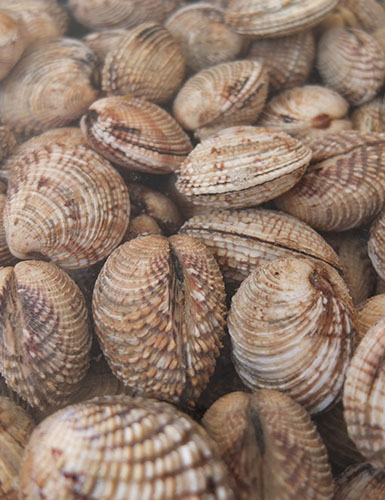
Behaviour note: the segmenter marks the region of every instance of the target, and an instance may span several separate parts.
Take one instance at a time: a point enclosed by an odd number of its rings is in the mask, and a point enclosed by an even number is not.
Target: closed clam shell
[[[274,259],[292,256],[306,256],[321,260],[331,265],[338,270],[341,266],[338,257],[324,239],[309,226],[296,218],[282,212],[259,208],[257,209],[229,210],[213,210],[202,215],[195,216],[187,220],[180,229],[180,233],[199,239],[213,252],[220,266],[225,279],[231,283],[239,284],[258,266]]]
[[[81,120],[81,129],[92,148],[111,161],[126,168],[138,171],[157,174],[166,174],[176,170],[191,150],[192,145],[188,136],[170,114],[155,104],[138,98],[126,98],[112,96],[94,102]]]
[[[344,131],[317,138],[308,143],[313,153],[311,163],[302,179],[289,191],[275,200],[277,207],[296,216],[318,230],[331,231],[339,231],[354,228],[368,222],[382,209],[385,199],[385,134],[375,133],[361,133],[357,131]]]
[[[370,33],[380,28],[383,28],[385,24],[385,8],[381,3],[375,0],[343,0],[339,2],[338,7],[342,9],[348,9],[354,18],[353,25]]]
[[[0,79],[2,79],[10,72],[13,67],[19,60],[29,41],[25,34],[25,27],[23,22],[17,16],[13,16],[11,11],[0,10]]]
[[[335,493],[333,497],[334,500],[357,500],[361,499],[370,500],[377,500],[384,497],[385,493],[385,474],[383,470],[374,468],[368,462],[364,462],[349,467],[336,478]]]
[[[95,284],[93,299],[93,314],[96,331],[103,351],[114,374],[134,392],[147,394],[183,405],[193,405],[212,375],[224,332],[225,316],[225,298],[223,280],[214,257],[202,243],[188,236],[174,235],[168,239],[162,236],[155,235],[137,238],[118,247],[107,260]]]
[[[40,261],[19,262],[14,268],[8,267],[0,268],[0,338],[2,347],[0,353],[0,371],[6,380],[7,384],[32,406],[43,408],[64,400],[70,394],[76,383],[84,377],[89,365],[89,354],[91,339],[88,323],[87,311],[84,298],[78,288],[66,273],[53,264]]]
[[[15,264],[17,260],[10,252],[7,244],[5,231],[4,226],[4,218],[3,216],[4,212],[4,208],[6,197],[6,185],[2,182],[0,182],[0,265],[11,265]]]
[[[23,156],[17,164],[9,184],[4,214],[4,222],[8,246],[14,255],[22,259],[32,258],[37,255],[50,260],[67,269],[77,269],[89,266],[107,257],[120,242],[127,228],[129,220],[129,199],[127,189],[121,177],[108,161],[90,149],[82,145],[64,145],[57,142],[40,147]]]
[[[216,401],[205,413],[202,422],[211,436],[218,444],[223,458],[237,481],[237,491],[239,500],[259,500],[263,498],[271,500],[292,500],[301,498],[330,499],[333,492],[333,481],[325,447],[307,411],[288,396],[277,391],[261,390],[251,394],[236,392],[227,394]]]
[[[379,277],[383,280],[385,280],[385,263],[384,240],[385,212],[383,209],[372,225],[370,229],[370,234],[368,242],[368,254],[373,266]]]
[[[368,330],[355,351],[354,355],[347,371],[343,397],[344,413],[349,435],[361,453],[372,466],[383,469],[385,462],[385,436],[384,403],[385,397],[384,382],[385,372],[384,368],[385,350],[385,319],[384,317]]]
[[[323,19],[337,4],[338,0],[288,0],[283,3],[279,0],[230,0],[227,5],[225,18],[230,27],[239,33],[255,38],[279,37],[292,34],[313,27]]]
[[[18,496],[17,485],[16,481],[19,473],[24,449],[28,441],[34,427],[34,423],[31,417],[20,407],[6,397],[0,395],[0,498],[3,500],[17,500]]]
[[[78,118],[86,111],[88,107],[98,96],[98,91],[93,85],[93,79],[97,70],[97,57],[85,44],[77,40],[68,38],[61,38],[32,45],[12,71],[0,84],[0,115],[3,122],[11,127],[15,133],[24,136],[36,135],[48,129],[65,125]]]
[[[372,296],[360,303],[357,307],[357,345],[361,340],[366,334],[370,327],[375,324],[385,316],[385,293],[380,293],[380,294]]]
[[[347,287],[337,272],[326,263],[307,259],[290,257],[275,260],[257,268],[243,282],[233,297],[228,319],[228,327],[233,347],[233,357],[236,369],[244,383],[253,390],[261,388],[278,390],[286,393],[312,413],[316,413],[325,410],[340,398],[347,367],[353,352],[355,313]]]
[[[384,83],[385,77],[385,57],[382,49],[374,37],[360,29],[334,28],[324,33],[319,41],[317,63],[320,74],[325,84],[341,94],[353,105],[360,105],[373,99]]]
[[[173,113],[177,121],[187,130],[195,130],[197,135],[201,138],[211,134],[211,130],[220,129],[239,124],[251,124],[255,122],[265,103],[268,90],[268,75],[258,61],[241,60],[239,61],[226,62],[201,71],[187,80],[176,96],[173,103]]]
[[[385,108],[383,98],[378,97],[360,106],[354,110],[351,117],[353,128],[362,132],[385,132],[385,116],[384,118]]]
[[[20,500],[74,500],[80,498],[99,498],[105,500],[132,499],[151,500],[199,499],[216,500],[235,500],[231,478],[221,459],[216,445],[201,426],[169,404],[145,398],[124,396],[112,396],[96,399],[65,408],[45,419],[35,430],[27,447],[20,475]]]
[[[103,65],[108,52],[114,48],[116,44],[121,38],[127,34],[127,30],[122,28],[117,28],[113,29],[106,29],[102,31],[89,33],[82,38],[82,40],[98,57],[101,64]]]
[[[102,90],[109,95],[124,95],[129,94],[136,97],[143,97],[155,103],[163,103],[168,101],[179,88],[183,80],[185,72],[185,61],[180,46],[167,29],[158,24],[147,22],[133,28],[117,42],[115,47],[107,54],[102,71]]]
[[[194,204],[220,208],[240,208],[257,205],[274,198],[287,191],[298,182],[304,173],[311,156],[310,150],[299,141],[280,131],[274,131],[269,129],[249,126],[228,127],[206,139],[196,146],[180,166],[175,187]]]

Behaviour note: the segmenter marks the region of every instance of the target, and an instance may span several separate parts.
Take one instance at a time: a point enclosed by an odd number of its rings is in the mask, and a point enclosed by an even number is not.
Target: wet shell
[[[0,78],[3,79],[11,70],[16,63],[17,63],[25,49],[29,41],[25,35],[25,27],[22,21],[17,17],[13,16],[10,11],[0,10]]]
[[[28,441],[34,427],[33,421],[27,413],[6,397],[0,396],[0,498],[3,500],[18,500],[18,495],[16,485],[16,481],[19,473],[24,449]]]
[[[385,399],[384,384],[385,372],[384,368],[385,350],[385,317],[369,329],[357,348],[347,371],[343,399],[345,420],[347,424],[349,435],[359,450],[370,464],[377,468],[385,468],[385,436],[384,403]]]
[[[381,210],[385,201],[385,134],[373,133],[364,134],[357,131],[344,131],[315,139],[309,145],[313,152],[311,164],[302,178],[292,189],[274,201],[277,207],[296,216],[318,230],[331,231],[342,231],[357,227],[369,221]]]
[[[129,220],[129,199],[127,190],[121,177],[109,162],[93,151],[81,145],[73,146],[52,143],[41,147],[22,157],[16,168],[9,185],[4,213],[4,223],[8,245],[12,253],[20,259],[32,258],[37,255],[50,260],[67,269],[77,269],[89,266],[107,257],[120,242],[127,228]]]
[[[385,263],[384,240],[385,212],[383,209],[371,227],[370,232],[368,243],[368,254],[374,268],[381,279],[385,281]]]
[[[94,32],[87,35],[82,38],[82,40],[98,57],[101,65],[104,65],[105,59],[107,55],[116,45],[128,32],[126,29],[110,29],[98,32]]]
[[[262,390],[251,394],[236,392],[225,395],[214,403],[205,413],[202,422],[211,436],[218,444],[223,458],[237,481],[237,492],[239,500],[259,500],[263,498],[271,500],[325,499],[330,499],[333,492],[333,481],[325,448],[308,413],[288,396],[276,391]]]
[[[353,128],[365,133],[368,132],[385,132],[385,106],[382,98],[378,97],[369,102],[362,105],[354,110],[351,117]]]
[[[68,397],[77,382],[83,378],[89,366],[89,354],[91,343],[85,300],[75,283],[61,270],[54,264],[38,261],[19,262],[14,268],[8,267],[0,269],[0,371],[5,378],[8,385],[27,401],[31,406],[43,408],[61,401]]]
[[[201,138],[206,136],[218,129],[240,124],[251,124],[256,121],[266,101],[268,89],[268,76],[261,64],[256,61],[243,60],[223,63],[201,71],[189,79],[178,92],[173,104],[173,113],[177,121],[187,130],[197,130],[196,135]]]
[[[102,349],[115,375],[136,393],[144,393],[183,405],[192,405],[206,386],[214,370],[215,360],[219,353],[225,320],[225,300],[223,280],[215,259],[202,243],[187,236],[175,235],[168,239],[162,236],[145,236],[123,244],[112,253],[102,270],[95,285],[93,300],[94,321]]]
[[[353,351],[355,312],[346,285],[335,270],[323,262],[299,258],[278,259],[257,268],[243,282],[233,298],[228,320],[228,328],[232,339],[234,363],[238,373],[245,384],[253,390],[261,388],[275,389],[286,393],[312,413],[323,411],[337,401],[340,397],[347,367]]]
[[[306,256],[321,260],[333,266],[338,270],[341,265],[336,254],[323,238],[309,226],[295,218],[282,212],[264,209],[245,209],[243,210],[212,210],[208,213],[195,216],[186,221],[180,229],[181,233],[201,240],[213,252],[226,280],[231,283],[240,284],[249,274],[256,267],[273,259],[294,256]]]
[[[136,97],[143,97],[155,103],[166,103],[181,86],[185,72],[185,61],[180,46],[167,29],[160,25],[152,23],[143,23],[129,31],[126,36],[122,37],[113,49],[107,54],[102,71],[102,90],[109,95],[124,95],[129,94]]]
[[[34,45],[28,50],[10,74],[0,83],[0,113],[2,121],[10,126],[15,133],[25,136],[35,135],[53,127],[57,127],[68,124],[81,116],[98,96],[98,91],[93,86],[93,79],[97,70],[97,57],[85,44],[75,39],[63,38]]]
[[[327,31],[321,38],[318,45],[318,69],[325,84],[340,93],[353,105],[360,105],[373,99],[385,81],[385,56],[379,44],[370,34],[358,29],[350,29],[336,28]]]
[[[126,168],[138,171],[157,174],[167,174],[176,170],[193,147],[189,138],[170,114],[155,104],[138,98],[107,97],[93,103],[81,121],[81,129],[92,148],[111,161]]]
[[[152,500],[201,499],[214,500],[234,500],[231,478],[221,459],[216,445],[210,438],[205,430],[189,417],[166,403],[138,397],[134,399],[127,396],[99,398],[63,409],[46,419],[36,428],[27,447],[20,477],[20,500],[75,500],[81,498],[99,498],[105,500],[131,499]]]
[[[336,500],[357,500],[361,499],[370,500],[377,500],[385,496],[385,471],[373,468],[369,463],[360,463],[347,468],[336,480],[336,484],[335,493],[333,499]]]
[[[304,173],[311,156],[310,150],[299,141],[282,132],[268,129],[249,126],[239,126],[225,129],[215,134],[198,144],[188,156],[179,169],[176,184],[176,189],[187,197],[193,204],[222,208],[240,208],[257,205],[274,198],[287,191],[298,182]]]
[[[357,342],[358,344],[366,334],[370,327],[375,324],[385,316],[385,293],[381,293],[373,296],[364,301],[357,306]]]
[[[273,90],[277,91],[303,85],[306,81],[309,75],[313,65],[315,54],[315,44],[314,37],[311,31],[304,31],[287,37],[268,39],[254,40],[251,44],[247,56],[248,58],[258,60],[268,72],[270,86]]]
[[[339,0],[288,0],[284,2],[275,0],[229,0],[226,12],[226,21],[232,29],[237,32],[255,38],[280,37],[288,35],[311,28],[320,22],[336,5]]]

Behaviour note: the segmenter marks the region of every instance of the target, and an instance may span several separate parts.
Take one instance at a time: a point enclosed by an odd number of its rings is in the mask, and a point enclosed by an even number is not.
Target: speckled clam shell
[[[308,144],[313,153],[311,163],[302,179],[292,189],[275,200],[277,207],[296,216],[309,224],[316,229],[327,231],[340,231],[357,227],[371,220],[383,207],[385,200],[385,134],[373,133],[364,134],[357,131],[343,131],[315,139]]]
[[[24,449],[35,425],[31,417],[20,407],[6,397],[0,395],[0,498],[3,500],[18,500],[17,479],[21,464]]]
[[[362,132],[385,132],[385,105],[382,97],[378,97],[362,105],[354,110],[351,117],[353,128]]]
[[[385,473],[383,470],[374,468],[369,464],[365,462],[351,466],[336,478],[335,495],[334,493],[333,500],[357,500],[361,499],[370,500],[377,500],[384,497],[385,493]]]
[[[336,5],[339,0],[288,0],[283,3],[279,0],[230,0],[227,6],[225,19],[229,26],[237,32],[255,38],[281,37],[311,28],[321,21]]]
[[[271,99],[265,106],[258,122],[258,126],[281,130],[291,135],[305,140],[311,138],[353,128],[351,123],[347,116],[349,105],[347,101],[335,91],[318,85],[307,85],[302,87],[298,87],[284,91]]]
[[[103,351],[114,374],[136,393],[145,393],[155,397],[184,405],[192,405],[206,386],[213,371],[224,331],[225,317],[225,300],[223,280],[214,257],[202,243],[188,236],[176,235],[168,239],[162,236],[145,236],[123,244],[113,252],[102,269],[95,286],[93,300],[93,314],[96,331]]]
[[[298,182],[304,173],[311,156],[310,150],[298,140],[280,131],[273,131],[269,129],[249,126],[228,127],[199,143],[187,157],[179,169],[175,188],[194,204],[220,208],[240,208],[257,205],[274,198],[287,191]]]
[[[266,209],[256,209],[230,210],[212,210],[208,213],[195,216],[187,220],[180,229],[180,233],[199,239],[213,252],[220,266],[226,281],[239,285],[249,274],[253,269],[273,259],[294,256],[306,256],[321,260],[331,265],[337,269],[341,269],[341,265],[336,254],[323,238],[309,226],[296,218],[285,213]]]
[[[0,270],[0,338],[1,342],[0,359],[0,371],[6,380],[7,384],[32,406],[43,408],[64,400],[70,393],[76,383],[84,377],[89,365],[89,353],[91,342],[85,301],[79,289],[66,273],[53,264],[39,261],[20,262],[14,267],[5,267]]]
[[[385,438],[384,403],[385,398],[384,383],[385,372],[384,368],[385,350],[385,317],[369,329],[358,346],[347,371],[343,399],[345,419],[350,437],[368,462],[375,467],[383,469],[385,462]]]
[[[374,325],[385,316],[385,293],[381,293],[371,297],[360,303],[357,307],[357,345],[366,334],[370,327]]]
[[[134,399],[127,396],[117,396],[96,399],[66,408],[49,417],[36,428],[27,447],[20,477],[20,500],[74,500],[80,498],[99,498],[105,500],[135,499],[148,500],[174,500],[181,499],[234,500],[231,478],[219,455],[217,447],[203,428],[189,417],[166,403],[138,397]]]
[[[32,258],[37,255],[50,260],[67,269],[76,269],[89,266],[107,257],[120,242],[127,228],[129,220],[129,196],[122,178],[109,162],[90,149],[82,145],[72,146],[52,143],[41,147],[22,157],[18,163],[9,184],[4,214],[4,223],[8,245],[12,253],[20,259]]]
[[[113,49],[107,54],[102,71],[102,90],[109,95],[124,95],[129,94],[136,97],[143,97],[155,103],[164,103],[170,100],[173,95],[181,86],[185,72],[185,61],[180,46],[167,29],[160,25],[152,23],[143,23],[128,31],[126,36],[122,37]]]
[[[248,276],[233,297],[228,320],[228,327],[233,347],[233,357],[236,369],[244,383],[253,390],[264,388],[278,390],[286,393],[312,413],[323,411],[337,401],[341,395],[346,370],[353,351],[355,313],[347,287],[337,272],[325,263],[301,258],[278,259],[259,267]]]
[[[19,17],[12,15],[11,11],[4,10],[0,9],[0,79],[3,79],[11,70],[18,61],[27,46],[29,41],[25,33],[26,29],[24,24]]]
[[[267,39],[255,40],[251,43],[247,55],[248,58],[258,60],[268,72],[269,76],[269,85],[275,91],[286,89],[302,85],[306,82],[312,68],[315,56],[315,45],[314,36],[311,31],[305,31],[285,37]]]
[[[81,120],[81,129],[92,148],[111,161],[126,168],[138,171],[157,174],[167,174],[176,170],[192,149],[191,140],[169,113],[155,104],[138,98],[126,98],[112,96],[94,102]]]
[[[78,118],[86,111],[88,107],[98,96],[98,91],[94,86],[94,80],[97,69],[97,57],[85,44],[77,40],[68,38],[62,38],[32,45],[12,71],[0,84],[0,112],[1,120],[12,128],[15,133],[24,136],[36,135],[48,129],[65,125]]]
[[[326,85],[340,93],[353,105],[360,105],[373,99],[384,83],[385,77],[385,59],[383,51],[374,37],[362,30],[354,29],[335,28],[327,31],[321,38],[318,45],[317,65],[321,76]]]
[[[129,32],[125,29],[121,29],[117,28],[115,29],[106,29],[102,31],[89,33],[82,38],[82,41],[97,55],[101,65],[104,65],[104,62],[107,55],[114,48],[121,38],[125,36]]]
[[[258,61],[240,60],[220,64],[201,71],[190,78],[179,91],[173,102],[173,113],[177,121],[187,130],[194,130],[199,138],[207,137],[213,131],[223,129],[234,125],[251,124],[256,121],[266,101],[268,90],[268,76],[262,65]]]
[[[333,492],[333,481],[325,448],[308,413],[301,406],[286,395],[277,391],[261,390],[251,394],[236,392],[230,393],[217,400],[205,413],[202,422],[211,436],[218,444],[223,458],[237,481],[237,491],[239,500],[258,500],[264,498],[271,500],[285,499],[290,500],[304,498],[330,499]]]

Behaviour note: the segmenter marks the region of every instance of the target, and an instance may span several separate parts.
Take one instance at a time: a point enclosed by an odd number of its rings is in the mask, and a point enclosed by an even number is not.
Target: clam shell
[[[385,132],[385,117],[384,119],[385,107],[383,98],[378,97],[362,105],[354,110],[351,117],[353,128],[365,133],[368,132]]]
[[[20,500],[74,500],[80,497],[108,500],[129,499],[154,500],[173,500],[177,498],[219,500],[235,500],[232,488],[232,481],[215,445],[205,430],[190,418],[166,403],[138,397],[134,399],[127,396],[110,396],[68,407],[50,416],[36,428],[27,447],[20,477]]]
[[[189,138],[171,115],[157,105],[138,98],[107,97],[93,103],[81,121],[81,129],[92,148],[111,161],[126,168],[138,171],[157,174],[166,174],[176,170],[193,147]]]
[[[19,262],[14,268],[8,267],[0,269],[0,345],[0,371],[6,380],[7,384],[32,406],[43,408],[65,399],[71,392],[75,384],[84,377],[89,365],[89,353],[91,342],[85,300],[75,283],[61,270],[53,264],[39,261]]]
[[[377,0],[341,0],[337,6],[343,9],[348,9],[351,13],[354,20],[350,22],[355,26],[370,33],[385,26],[385,9]]]
[[[368,254],[374,268],[381,279],[385,281],[385,264],[384,241],[385,210],[382,210],[377,218],[372,225],[370,230],[370,234],[368,242]]]
[[[90,149],[81,145],[63,145],[56,142],[40,147],[23,156],[17,164],[9,185],[4,213],[4,223],[8,245],[13,254],[21,259],[32,258],[37,255],[50,260],[67,269],[77,269],[89,266],[107,257],[120,242],[127,228],[129,220],[129,198],[126,186],[118,173],[109,162]]]
[[[194,204],[220,208],[240,208],[257,205],[274,198],[287,191],[298,182],[304,173],[311,156],[311,151],[298,140],[291,137],[283,132],[249,126],[239,126],[225,129],[204,140],[194,148],[179,168],[176,184],[176,188]]]
[[[335,270],[323,262],[300,258],[288,258],[275,260],[257,268],[243,282],[233,297],[228,319],[228,327],[233,347],[233,357],[236,369],[244,383],[253,390],[264,388],[278,390],[286,393],[312,413],[316,413],[325,410],[338,400],[341,395],[346,370],[353,352],[355,313],[346,285]]]
[[[93,32],[86,35],[81,40],[97,55],[101,65],[104,65],[105,59],[107,55],[116,45],[128,32],[126,29],[106,29],[102,31],[98,32]]]
[[[336,500],[356,500],[365,498],[365,500],[377,500],[381,498],[385,495],[385,474],[383,470],[375,469],[369,464],[364,462],[359,464],[353,465],[345,470],[344,472],[337,477],[336,482],[335,493],[333,499]]]
[[[357,309],[357,345],[366,334],[370,327],[375,324],[385,316],[385,293],[380,293],[382,294],[375,295],[358,304]]]
[[[13,16],[11,11],[0,10],[0,31],[1,35],[0,40],[0,79],[3,79],[10,72],[13,67],[19,60],[29,41],[25,35],[25,28],[24,24],[17,16]]]
[[[143,393],[183,405],[192,406],[206,385],[214,370],[215,360],[219,353],[225,320],[225,298],[223,280],[214,257],[202,243],[187,236],[175,235],[168,239],[162,236],[144,236],[123,244],[111,254],[98,277],[94,290],[93,303],[93,314],[96,331],[103,351],[114,374],[135,393]]]
[[[9,249],[7,244],[5,231],[4,226],[4,207],[6,199],[6,185],[0,181],[0,266],[7,265],[11,265],[16,264],[17,260],[11,253]]]

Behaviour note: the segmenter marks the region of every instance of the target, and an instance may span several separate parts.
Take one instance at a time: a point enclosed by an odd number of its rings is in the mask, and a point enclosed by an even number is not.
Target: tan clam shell
[[[218,444],[223,458],[236,479],[238,498],[242,500],[278,499],[293,500],[309,498],[330,499],[334,486],[325,448],[308,413],[301,406],[286,395],[277,391],[261,390],[251,394],[236,392],[230,393],[217,400],[205,413],[202,422],[211,436]]]
[[[202,427],[186,415],[178,411],[170,404],[140,397],[110,396],[67,407],[44,420],[33,433],[27,448],[20,476],[20,500],[74,500],[80,498],[99,498],[105,500],[131,499],[152,500],[174,500],[178,498],[192,499],[205,498],[212,500],[235,500],[231,478],[219,455],[217,447]]]
[[[97,55],[101,65],[103,65],[106,57],[109,52],[114,48],[121,38],[125,36],[129,32],[125,29],[108,29],[98,32],[93,32],[86,35],[81,40]]]
[[[101,99],[93,103],[81,121],[81,129],[92,148],[114,163],[132,170],[157,174],[167,174],[176,170],[191,150],[192,145],[188,136],[169,113],[155,104],[138,98],[126,98],[112,96]]]
[[[348,9],[351,13],[354,19],[354,25],[368,32],[372,32],[385,26],[385,9],[377,0],[340,0],[338,7],[342,9]]]
[[[374,268],[381,279],[385,281],[385,264],[384,241],[385,210],[383,209],[376,219],[372,225],[370,230],[370,234],[368,242],[368,254]]]
[[[84,377],[89,365],[89,352],[91,345],[91,338],[88,326],[87,311],[84,298],[75,283],[61,270],[53,264],[39,261],[19,262],[14,268],[8,267],[0,269],[0,294],[1,300],[0,319],[0,336],[2,348],[0,355],[0,371],[6,379],[7,384],[28,402],[31,406],[43,408],[65,400],[73,389],[76,383]]]
[[[259,208],[257,209],[229,210],[213,210],[202,215],[195,216],[187,220],[180,229],[180,233],[199,239],[213,252],[226,280],[231,283],[239,284],[258,266],[274,259],[292,256],[306,256],[324,261],[339,270],[341,265],[336,254],[323,238],[309,226],[296,218],[282,212]]]
[[[334,28],[327,31],[319,40],[318,47],[317,65],[321,76],[326,85],[340,93],[353,105],[360,105],[371,100],[381,88],[385,79],[385,56],[380,46],[373,36],[359,29]]]
[[[176,96],[173,103],[173,114],[184,129],[196,131],[196,135],[201,138],[206,137],[216,130],[236,125],[251,124],[255,122],[265,103],[268,91],[268,75],[259,62],[248,60],[240,60],[222,63],[207,69],[202,70],[187,80]]]
[[[366,132],[385,132],[385,117],[384,119],[385,107],[383,98],[378,97],[362,105],[354,110],[351,117],[353,128],[365,133]]]
[[[214,257],[202,243],[187,236],[175,235],[168,239],[162,236],[144,236],[123,244],[110,255],[95,284],[93,300],[93,316],[96,329],[103,351],[114,374],[134,392],[149,394],[158,398],[185,405],[193,405],[212,375],[224,332],[225,316],[225,298],[223,280]]]
[[[370,327],[375,324],[385,316],[385,293],[380,293],[382,294],[375,295],[367,299],[361,303],[357,307],[357,345],[366,334]]]
[[[0,113],[2,121],[11,127],[15,133],[25,136],[35,135],[53,127],[57,127],[68,124],[81,116],[98,96],[98,91],[93,86],[93,79],[97,70],[97,57],[85,44],[77,40],[68,38],[62,38],[39,43],[31,46],[10,74],[0,84]]]
[[[365,462],[359,464],[353,465],[345,470],[344,472],[337,477],[336,482],[335,493],[333,497],[334,500],[356,500],[360,499],[371,500],[377,500],[384,497],[385,493],[385,474],[383,470],[377,469]]]
[[[302,179],[288,192],[274,200],[278,208],[294,215],[319,230],[330,231],[342,231],[357,227],[367,222],[381,210],[385,201],[385,134],[375,133],[364,134],[357,131],[344,131],[315,139],[309,144],[313,154],[311,163]]]
[[[5,231],[4,226],[4,216],[3,218],[4,211],[4,207],[6,199],[6,185],[2,182],[0,182],[0,266],[11,265],[15,264],[17,260],[10,252],[7,244]]]
[[[334,269],[323,262],[300,258],[277,259],[257,268],[243,282],[233,297],[228,319],[228,327],[233,347],[233,357],[236,369],[244,383],[253,390],[261,388],[279,390],[286,393],[312,413],[323,411],[337,401],[341,395],[346,370],[353,352],[355,313],[346,285]]]
[[[30,258],[38,255],[51,260],[66,269],[77,269],[89,266],[107,257],[112,250],[119,244],[127,228],[129,220],[129,199],[127,189],[121,177],[108,161],[90,149],[82,145],[64,145],[57,142],[42,146],[23,156],[17,164],[9,185],[4,213],[4,223],[8,245],[12,253],[19,258]]]
[[[357,348],[347,371],[343,399],[345,419],[350,437],[367,461],[376,468],[384,468],[385,460],[385,424],[383,411],[385,395],[384,387],[385,331],[385,319],[384,317],[367,331]]]
[[[119,41],[113,49],[107,54],[102,71],[102,90],[109,95],[124,95],[129,94],[136,97],[143,97],[155,103],[166,103],[180,87],[185,73],[185,61],[180,46],[167,29],[160,25],[148,22],[139,25],[132,29],[123,37]]]
[[[11,70],[16,63],[17,63],[29,42],[28,38],[25,35],[25,27],[23,22],[17,16],[13,16],[11,11],[4,10],[0,10],[0,80],[4,78]]]
[[[16,483],[22,460],[24,449],[28,441],[34,427],[34,423],[30,416],[20,407],[6,397],[0,395],[0,498],[3,500],[18,500],[18,493]]]
[[[230,0],[227,6],[225,19],[229,26],[237,32],[255,38],[280,37],[296,33],[302,30],[309,29],[319,23],[337,4],[338,0],[286,0],[285,2],[274,0]]]
[[[193,204],[209,206],[215,208],[240,208],[257,205],[274,198],[287,191],[298,182],[304,173],[311,156],[310,150],[298,140],[280,131],[273,131],[269,129],[249,126],[229,127],[204,140],[192,150],[180,167],[176,183],[176,189],[187,197]]]

